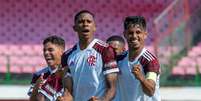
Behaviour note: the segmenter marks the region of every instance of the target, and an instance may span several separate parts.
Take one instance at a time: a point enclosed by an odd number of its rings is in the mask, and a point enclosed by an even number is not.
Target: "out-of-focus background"
[[[74,33],[72,28],[74,14],[83,9],[85,9],[94,13],[97,25],[97,31],[95,37],[105,40],[112,35],[122,35],[123,27],[123,18],[130,15],[139,15],[143,16],[147,19],[148,25],[147,25],[149,36],[146,43],[146,47],[158,57],[161,64],[161,80],[160,78],[162,100],[167,101],[201,101],[200,93],[201,95],[201,0],[0,0],[0,101],[10,100],[20,101],[28,99],[27,93],[32,74],[46,65],[44,58],[43,60],[42,45],[43,39],[51,35],[57,35],[61,36],[65,39],[67,44],[66,49],[69,49],[72,45],[76,43],[77,37],[76,33]]]

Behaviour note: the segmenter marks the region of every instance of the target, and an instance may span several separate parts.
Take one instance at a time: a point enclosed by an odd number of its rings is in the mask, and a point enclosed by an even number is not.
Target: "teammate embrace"
[[[125,46],[126,42],[124,40],[121,36],[113,36],[108,39],[106,43],[98,39],[94,38],[94,34],[96,30],[95,18],[94,14],[86,10],[84,10],[77,13],[74,18],[74,23],[73,30],[77,33],[78,37],[78,41],[72,48],[65,52],[64,53],[65,45],[63,39],[55,36],[51,40],[51,37],[46,39],[43,44],[44,48],[44,56],[48,65],[46,68],[34,74],[32,82],[32,86],[29,93],[30,95],[30,100],[37,101],[42,101],[46,100],[55,101],[55,100],[62,101],[127,101],[160,101],[159,84],[160,66],[156,57],[146,49],[144,48],[145,40],[147,36],[146,26],[146,22],[144,18],[140,16],[130,16],[125,18],[124,23],[124,30],[123,34],[127,42],[128,46],[128,50],[125,50]]]

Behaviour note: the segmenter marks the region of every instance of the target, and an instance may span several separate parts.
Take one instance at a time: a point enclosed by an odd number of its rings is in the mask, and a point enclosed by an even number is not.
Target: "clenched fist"
[[[135,64],[132,70],[133,75],[137,78],[135,79],[137,79],[141,81],[145,80],[144,74],[142,73],[142,69],[140,64],[136,64],[136,66]]]

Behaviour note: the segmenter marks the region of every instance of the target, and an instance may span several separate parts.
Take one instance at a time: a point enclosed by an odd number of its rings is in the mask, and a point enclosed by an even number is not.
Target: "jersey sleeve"
[[[114,49],[110,46],[106,47],[103,51],[103,60],[104,64],[103,73],[105,75],[110,73],[119,72],[119,68],[117,66],[117,62],[115,58],[115,54]]]
[[[68,65],[68,63],[67,62],[69,54],[69,51],[65,52],[62,56],[61,61],[62,68],[63,68],[67,69],[65,70],[66,72],[64,76],[65,77],[66,77],[70,76],[71,78],[70,68],[69,70]]]
[[[145,71],[147,71],[144,73],[153,72],[154,72],[158,74],[160,73],[160,65],[157,59],[156,58],[154,59],[153,60],[148,62],[146,65]]]

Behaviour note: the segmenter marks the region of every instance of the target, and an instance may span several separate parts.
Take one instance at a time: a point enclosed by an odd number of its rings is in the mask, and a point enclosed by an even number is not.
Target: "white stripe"
[[[27,95],[30,96],[31,96],[33,89],[34,85],[31,85],[28,91]]]
[[[146,52],[154,61],[155,58],[150,52],[146,51]]]
[[[155,59],[146,52],[144,54],[151,60]]]
[[[45,86],[45,87],[47,90],[53,94],[56,94],[56,90],[55,90],[48,84],[46,85]]]
[[[99,45],[106,47],[108,47],[108,44],[101,40],[97,39],[97,43],[99,43]]]
[[[67,72],[64,77],[72,77],[72,75],[71,74]]]
[[[113,62],[110,62],[104,65],[104,67],[110,67],[114,65],[117,65],[117,62],[115,61],[111,61]]]
[[[114,69],[110,69],[103,72],[104,76],[105,75],[110,73],[119,72],[119,68],[112,68]]]
[[[91,43],[89,44],[87,48],[92,48],[98,40],[97,39],[93,39]],[[78,45],[79,45],[79,44],[78,43]]]
[[[146,57],[144,53],[143,55],[149,62],[150,60],[147,56]]]
[[[143,54],[146,50],[147,49],[143,48],[140,54],[136,57],[134,61],[130,61],[133,62],[137,62],[138,60]],[[129,55],[128,54],[128,56],[129,56]]]
[[[54,100],[58,99],[57,98],[57,97],[62,96],[63,92],[64,94],[64,89],[62,88],[60,92],[56,93],[54,96]]]
[[[45,91],[41,89],[37,91],[43,94],[51,101],[53,101],[53,97],[50,95]]]
[[[143,55],[147,57],[148,58],[150,59],[148,60],[152,60],[150,56],[145,53]]]

